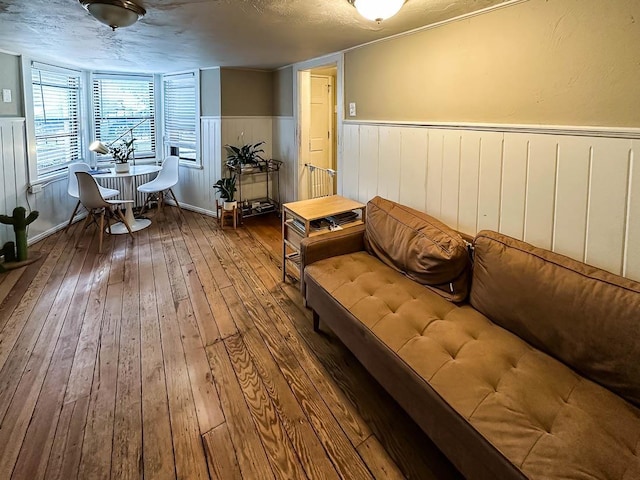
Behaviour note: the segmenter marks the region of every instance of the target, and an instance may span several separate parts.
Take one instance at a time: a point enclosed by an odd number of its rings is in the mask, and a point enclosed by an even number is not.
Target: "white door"
[[[308,152],[309,163],[315,166],[328,169],[333,168],[333,160],[332,149],[333,139],[331,138],[332,126],[333,103],[332,86],[332,78],[328,76],[311,75],[310,108],[310,118]]]

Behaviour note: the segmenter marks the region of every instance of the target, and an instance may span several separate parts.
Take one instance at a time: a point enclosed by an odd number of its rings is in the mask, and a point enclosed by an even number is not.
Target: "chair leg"
[[[84,233],[84,232],[89,225],[92,217],[92,212],[90,211],[89,210],[85,219],[82,227],[79,234],[78,234],[76,239],[74,243],[74,247],[77,247],[78,243],[79,243],[80,239]]]
[[[117,209],[116,211],[122,222],[125,226],[127,230],[129,235],[133,238],[133,233],[126,219],[120,210],[121,209]]]
[[[73,220],[80,206],[81,202],[78,200],[71,216],[67,225],[65,229],[65,234],[73,223]]]
[[[102,253],[103,236],[104,230],[104,221],[105,213],[104,208],[100,214],[99,227],[99,249],[98,253]]]
[[[111,209],[107,209],[107,214],[108,212],[107,219],[107,230],[110,236],[112,233],[111,228],[112,224],[111,220],[114,219],[114,215],[112,210]]]
[[[175,203],[178,208],[181,213],[182,211],[182,210],[176,197],[172,189],[170,187],[168,190]]]
[[[153,195],[148,193],[145,198],[145,201],[142,208],[140,212],[140,215],[142,215],[145,211],[147,207],[150,202],[151,196]]]

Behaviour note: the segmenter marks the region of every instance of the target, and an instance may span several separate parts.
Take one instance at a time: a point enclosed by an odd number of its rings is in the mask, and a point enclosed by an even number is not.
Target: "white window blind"
[[[152,76],[135,76],[95,74],[93,78],[93,108],[95,132],[95,138],[108,145],[125,133],[123,139],[128,141],[131,137],[126,133],[129,129],[134,128],[133,132],[135,153],[135,158],[155,157],[156,149],[156,138],[154,96],[154,82]],[[120,144],[117,140],[114,145]]]
[[[164,142],[169,155],[177,155],[183,162],[190,162],[197,163],[198,159],[197,152],[197,109],[196,80],[193,72],[188,74],[168,75],[163,77]]]
[[[35,146],[37,159],[37,176],[50,174],[65,168],[69,164],[80,159],[82,148],[82,141],[80,131],[80,106],[81,102],[80,95],[81,81],[80,72],[51,66],[34,62],[31,69],[34,116]]]

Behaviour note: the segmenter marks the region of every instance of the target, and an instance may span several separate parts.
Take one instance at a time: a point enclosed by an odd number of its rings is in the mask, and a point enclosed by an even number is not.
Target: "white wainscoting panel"
[[[273,145],[272,152],[273,158],[283,161],[280,172],[280,194],[282,203],[290,202],[296,200],[296,181],[293,174],[295,171],[295,164],[297,156],[295,137],[295,124],[294,117],[290,116],[278,116],[272,118],[272,137]]]
[[[424,210],[426,198],[425,194],[428,151],[428,137],[427,132],[423,129],[409,127],[401,131],[400,182],[398,186],[399,194],[399,202],[406,205],[417,209]],[[365,202],[370,199],[360,197],[360,201]],[[384,176],[385,172],[380,171],[379,173]]]
[[[359,181],[360,159],[359,125],[345,124],[343,128],[343,141],[342,150],[343,154],[342,169],[337,174],[342,176],[343,195],[353,199],[360,200],[358,188]]]
[[[221,135],[221,121],[219,117],[202,117],[201,122],[201,147],[202,169],[181,166],[179,172],[179,182],[174,191],[180,203],[184,203],[185,207],[193,209],[203,213],[215,214],[215,192],[212,186],[221,174],[221,160],[222,156]]]
[[[503,152],[501,198],[502,198],[500,214],[500,230],[507,235],[518,238],[524,238],[524,230],[527,201],[527,185],[529,168],[530,148],[530,142],[529,135],[523,134],[513,134],[505,144]]]
[[[480,166],[481,145],[482,137],[481,133],[471,131],[464,134],[460,150],[460,169],[457,229],[464,232],[474,232],[478,231],[478,205]]]
[[[378,163],[379,172],[385,172],[382,175],[378,174],[377,194],[385,198],[398,202],[400,195],[400,159],[402,158],[401,149],[401,136],[399,128],[385,127],[380,127],[378,141],[379,148]]]
[[[222,117],[221,129],[222,149],[221,165],[226,162],[226,151],[223,146],[227,144],[237,146],[245,144],[253,144],[263,141],[266,143],[261,147],[264,149],[264,154],[260,154],[265,158],[272,158],[273,140],[273,122],[272,117]],[[244,175],[242,181],[242,194],[243,198],[247,199],[264,197],[266,190],[266,175],[262,174],[255,175]],[[273,190],[273,184],[269,187]],[[220,171],[224,172],[224,168]]]
[[[27,193],[28,178],[27,173],[27,157],[25,135],[25,122],[23,118],[0,118],[0,213],[12,214],[12,210],[17,206],[23,206],[40,212],[39,218],[28,227],[29,242],[31,243],[55,231],[67,221],[76,202],[68,196],[66,189],[66,179],[60,179],[44,185],[42,192],[34,195]],[[0,245],[7,241],[14,241],[14,235],[12,227],[0,224]]]
[[[264,141],[265,158],[270,158],[272,154],[272,117],[201,117],[201,150],[203,165],[203,169],[197,169],[181,166],[179,186],[175,190],[177,198],[188,208],[207,214],[215,214],[216,192],[213,188],[213,184],[225,174],[226,151],[224,145],[228,144],[235,145],[242,143],[256,143],[260,141]],[[258,175],[254,177],[244,177],[243,182],[243,195],[246,199],[253,196],[262,196],[265,191],[264,175]]]
[[[369,199],[377,195],[379,173],[378,169],[379,165],[379,155],[378,128],[374,126],[369,126],[363,125],[360,130],[359,140],[360,162],[359,167],[363,181],[359,183],[359,198]]]
[[[377,194],[433,215],[462,232],[472,235],[483,229],[495,230],[630,278],[640,281],[640,172],[637,168],[640,142],[617,133],[608,136],[608,131],[580,134],[562,134],[555,129],[524,132],[490,129],[465,129],[351,122],[344,124],[343,149],[343,195],[365,202]]]
[[[601,139],[593,142],[591,161],[591,173],[587,219],[587,234],[585,246],[585,262],[618,273],[623,271],[623,253],[625,249],[625,233],[627,222],[627,199],[629,192],[631,141],[621,141],[614,139]]]
[[[0,196],[0,213],[11,215],[13,209],[24,202],[24,194],[26,190],[26,165],[24,159],[25,152],[24,125],[24,120],[16,119],[0,119],[0,188],[3,192]],[[0,224],[0,246],[14,237],[10,226]]]
[[[624,259],[624,268],[623,275],[636,279],[640,278],[640,141],[634,140],[632,143],[630,159],[629,185],[627,215],[627,220],[625,244]]]

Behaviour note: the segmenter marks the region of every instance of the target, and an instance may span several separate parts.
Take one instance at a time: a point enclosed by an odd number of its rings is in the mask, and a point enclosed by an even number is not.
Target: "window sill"
[[[198,170],[203,170],[204,168],[205,167],[201,164],[197,164],[184,162],[180,161],[182,162],[179,162],[179,166],[182,167]]]
[[[29,182],[29,186],[40,185],[46,186],[50,183],[56,182],[65,179],[67,179],[68,175],[68,171],[66,168],[65,170],[53,173],[48,175],[44,175],[40,177],[36,180]]]

